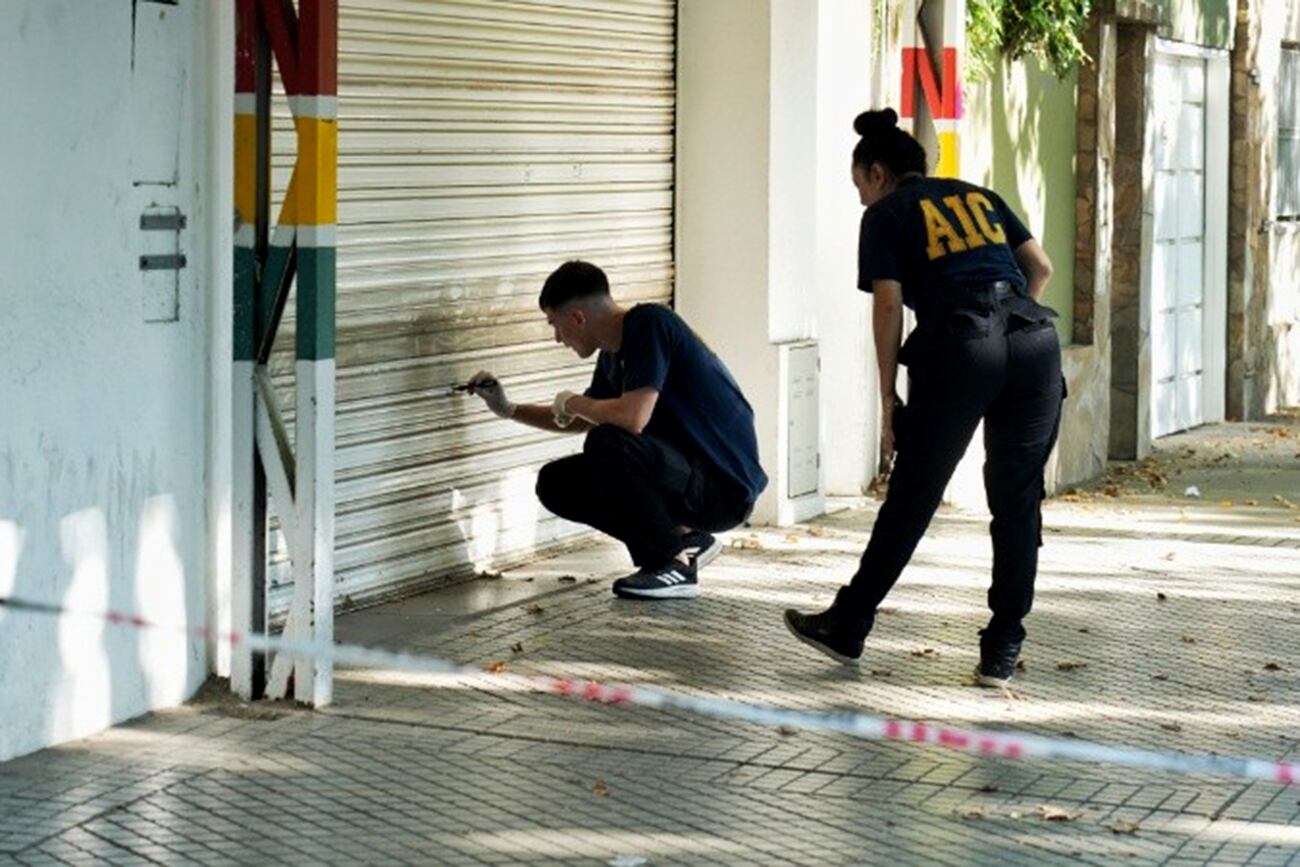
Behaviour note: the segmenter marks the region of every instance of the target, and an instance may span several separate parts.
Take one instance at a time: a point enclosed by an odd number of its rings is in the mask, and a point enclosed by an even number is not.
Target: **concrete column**
[[[822,342],[821,427],[836,430],[836,461],[822,448],[824,477],[835,479],[836,492],[859,493],[867,480],[867,442],[877,400],[870,361],[868,299],[855,291],[857,223],[861,213],[849,177],[853,114],[866,107],[870,64],[870,5],[863,0],[682,0],[679,10],[677,173],[677,308],[730,366],[755,409],[761,461],[772,480],[752,518],[759,523],[783,523],[806,515],[807,503],[795,509],[785,500],[789,473],[783,453],[786,406],[779,345],[820,338]]]

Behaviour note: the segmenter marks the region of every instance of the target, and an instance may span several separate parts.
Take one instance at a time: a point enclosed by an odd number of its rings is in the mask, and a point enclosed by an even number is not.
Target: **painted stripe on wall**
[[[311,248],[301,246],[298,251],[298,275],[299,287],[296,324],[296,357],[300,360],[322,360],[335,358],[335,292],[336,250],[332,247]],[[301,291],[306,286],[315,287],[315,291]]]
[[[256,216],[256,145],[257,123],[255,114],[236,114],[234,124],[234,198],[236,213],[242,225],[253,226]]]
[[[337,223],[337,161],[338,145],[336,120],[305,117],[294,119],[298,135],[298,156],[294,173],[280,218],[282,224],[305,225],[333,225]]]

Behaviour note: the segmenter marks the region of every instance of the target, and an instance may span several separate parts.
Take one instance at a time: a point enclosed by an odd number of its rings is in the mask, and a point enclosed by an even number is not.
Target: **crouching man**
[[[543,505],[558,516],[590,526],[624,542],[638,570],[613,582],[614,595],[625,598],[679,598],[699,595],[698,572],[722,547],[712,534],[745,522],[768,480],[758,461],[753,411],[727,368],[674,311],[659,304],[640,304],[624,309],[612,299],[605,272],[590,263],[572,260],[559,267],[544,283],[538,302],[557,340],[585,359],[599,351],[591,383],[582,395],[561,391],[550,406],[511,403],[498,379],[484,370],[468,384],[495,415],[548,431],[586,432],[582,453],[546,464],[538,474],[537,493]]]

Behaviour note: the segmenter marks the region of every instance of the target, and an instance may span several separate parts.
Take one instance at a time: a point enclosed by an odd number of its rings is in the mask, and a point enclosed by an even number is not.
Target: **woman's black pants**
[[[1064,393],[1059,342],[1050,320],[1032,321],[1010,311],[1011,304],[996,301],[989,310],[951,310],[919,328],[902,352],[909,371],[909,403],[895,427],[896,457],[887,492],[856,575],[837,597],[836,607],[869,631],[875,610],[895,583],[933,517],[946,486],[981,420],[984,424],[984,481],[992,522],[993,567],[987,602],[993,614],[985,635],[992,640],[1023,641],[1022,619],[1031,610],[1041,535],[1041,508],[1044,468],[1056,438]]]

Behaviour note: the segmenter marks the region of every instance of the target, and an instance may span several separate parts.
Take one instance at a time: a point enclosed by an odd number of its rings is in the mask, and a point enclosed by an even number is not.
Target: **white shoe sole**
[[[642,589],[619,587],[612,588],[614,595],[620,598],[652,599],[694,598],[699,596],[699,583],[652,588]]]
[[[721,540],[715,538],[712,544],[698,552],[692,559],[697,570],[711,563],[722,551],[724,546]]]
[[[999,678],[988,675],[982,673],[978,666],[974,671],[975,681],[978,686],[992,688],[1008,687],[1012,678]]]

